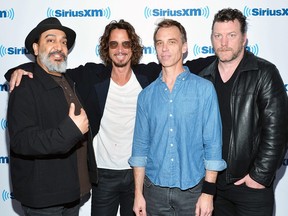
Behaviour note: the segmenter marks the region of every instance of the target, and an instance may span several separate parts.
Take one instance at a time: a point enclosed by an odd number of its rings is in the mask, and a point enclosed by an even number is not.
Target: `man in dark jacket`
[[[240,216],[272,216],[274,201],[273,181],[277,170],[281,164],[285,155],[287,144],[288,128],[287,111],[287,95],[285,91],[284,84],[276,67],[268,61],[255,56],[250,52],[245,50],[247,39],[247,27],[246,18],[238,9],[223,9],[216,14],[213,21],[211,39],[213,47],[218,58],[208,67],[199,74],[212,81],[217,92],[222,120],[223,128],[223,158],[227,163],[227,169],[218,175],[214,215],[225,216],[235,215]]]
[[[71,29],[61,25],[60,21],[55,18],[47,18],[39,23],[26,37],[25,46],[35,56],[36,60],[31,69],[34,75],[34,79],[24,78],[21,85],[11,93],[8,106],[8,127],[10,138],[10,162],[12,186],[15,197],[21,204],[26,216],[52,215],[75,216],[79,215],[80,199],[90,193],[91,185],[89,179],[87,161],[87,140],[85,135],[88,131],[88,119],[84,110],[69,79],[63,74],[66,70],[68,50],[73,46],[76,36],[75,32]]]
[[[68,69],[66,74],[76,83],[76,87],[83,101],[86,112],[90,123],[97,162],[99,178],[98,182],[93,181],[92,192],[92,206],[91,215],[111,216],[116,215],[120,204],[120,214],[124,216],[133,216],[134,188],[134,184],[133,171],[128,163],[128,159],[131,155],[132,143],[132,136],[133,136],[137,97],[139,92],[157,78],[161,70],[161,66],[155,63],[145,64],[138,64],[143,54],[140,39],[132,25],[124,20],[113,21],[107,25],[100,40],[100,55],[104,64],[89,63],[74,69]],[[188,61],[184,64],[189,67],[190,71],[195,73],[199,72],[213,61],[215,57],[211,57]],[[31,66],[28,65],[20,67],[29,71]],[[14,76],[11,86],[13,88],[16,79]]]

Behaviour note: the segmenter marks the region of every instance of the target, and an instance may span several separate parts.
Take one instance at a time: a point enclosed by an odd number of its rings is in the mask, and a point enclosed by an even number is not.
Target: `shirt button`
[[[169,113],[169,117],[172,117],[174,115],[170,114]]]
[[[173,129],[171,127],[170,132],[173,132]]]
[[[174,160],[172,157],[171,161],[173,162]]]
[[[168,101],[171,103],[174,101],[172,100]]]
[[[175,145],[171,144],[169,145],[172,147]]]

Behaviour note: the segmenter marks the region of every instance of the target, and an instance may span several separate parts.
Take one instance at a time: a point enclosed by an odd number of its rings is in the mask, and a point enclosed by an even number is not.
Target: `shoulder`
[[[212,82],[198,75],[191,73],[190,72],[188,76],[190,80],[196,82],[198,84],[206,86],[206,85],[209,86],[213,86]]]
[[[266,59],[253,55],[251,58],[255,59],[254,60],[257,64],[260,70],[261,69],[266,69],[264,68],[271,69],[276,69],[276,65]]]
[[[152,82],[139,93],[139,97],[146,97],[153,96],[153,93],[155,90],[159,81],[159,79],[157,79]]]
[[[111,73],[111,67],[107,66],[103,64],[98,64],[90,62],[83,65],[81,65],[77,67],[72,69],[68,69],[67,72],[68,76],[70,76],[73,81],[78,82],[82,82],[92,80],[100,80],[107,79],[107,77],[110,77]]]
[[[148,79],[150,83],[156,79],[161,71],[161,65],[154,62],[150,62],[152,63],[144,64],[140,64],[132,66],[132,69],[136,76],[137,77],[143,76],[147,78]]]
[[[208,66],[213,62],[215,61],[216,57],[215,55],[211,56],[210,56],[203,58],[204,57],[200,58],[186,61],[185,66],[189,67],[189,68],[192,73],[199,74],[202,70]]]

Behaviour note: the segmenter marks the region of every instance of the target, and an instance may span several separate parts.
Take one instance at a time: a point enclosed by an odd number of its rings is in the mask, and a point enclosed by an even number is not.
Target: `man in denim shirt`
[[[134,170],[135,188],[134,212],[138,215],[205,215],[211,215],[213,210],[213,196],[216,190],[215,184],[218,172],[226,169],[226,164],[222,157],[222,129],[217,97],[212,83],[191,73],[187,67],[183,66],[183,54],[187,52],[187,39],[185,29],[179,22],[165,18],[157,27],[154,34],[154,41],[158,59],[162,65],[162,71],[157,79],[140,93],[138,98],[136,119],[133,143],[132,155],[129,161]]]

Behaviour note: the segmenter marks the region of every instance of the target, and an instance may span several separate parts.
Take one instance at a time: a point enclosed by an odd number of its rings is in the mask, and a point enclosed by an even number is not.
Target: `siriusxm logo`
[[[13,20],[14,18],[14,10],[12,7],[11,9],[5,10],[0,10],[0,19],[3,18],[7,18]]]
[[[96,56],[99,57],[100,55],[99,51],[100,47],[98,44],[95,49]]]
[[[105,8],[107,9],[90,9],[78,10],[74,10],[68,9],[70,10],[58,9],[54,10],[50,8],[47,9],[47,17],[105,17],[108,19],[109,19],[111,15],[111,11],[109,7]]]
[[[9,162],[9,157],[7,156],[0,156],[0,164],[8,164]]]
[[[147,55],[150,54],[156,54],[156,50],[154,46],[144,46],[143,50],[143,54]]]
[[[202,47],[196,44],[195,44],[193,48],[193,52],[194,56],[197,56],[201,54],[215,54],[215,52],[212,46],[202,46]],[[257,44],[253,45],[246,46],[246,49],[251,52],[255,55],[257,56],[259,52],[259,48]]]
[[[146,55],[151,54],[156,54],[156,51],[154,46],[144,46],[143,50],[143,54],[148,54]],[[95,53],[98,58],[100,56],[99,49],[100,48],[98,44],[95,49]]]
[[[212,46],[203,46],[201,47],[196,44],[195,44],[193,48],[193,52],[194,56],[197,56],[201,54],[214,54],[215,52]]]
[[[267,9],[259,8],[253,8],[251,9],[246,6],[245,5],[243,13],[246,17],[251,16],[288,16],[288,8],[275,9],[265,8]]]
[[[201,8],[190,8],[174,10],[172,9],[151,9],[147,7],[145,7],[144,12],[144,16],[146,19],[153,16],[156,17],[161,17],[180,16],[202,16],[206,18],[208,18],[210,13],[210,11],[208,6]]]
[[[15,199],[14,194],[13,196],[13,192],[10,193],[5,190],[3,190],[2,195],[2,199],[4,202],[10,199]]]
[[[0,57],[2,57],[6,55],[20,55],[29,54],[28,50],[27,50],[23,47],[19,48],[15,47],[9,47],[7,48],[2,45],[0,45]]]
[[[0,91],[4,91],[8,92],[9,90],[9,85],[5,84],[0,84]]]
[[[8,125],[7,120],[6,120],[2,118],[1,121],[1,127],[4,131],[6,129]]]
[[[259,52],[259,48],[257,44],[253,45],[246,46],[246,50],[247,50],[251,52],[255,55],[257,56]]]

